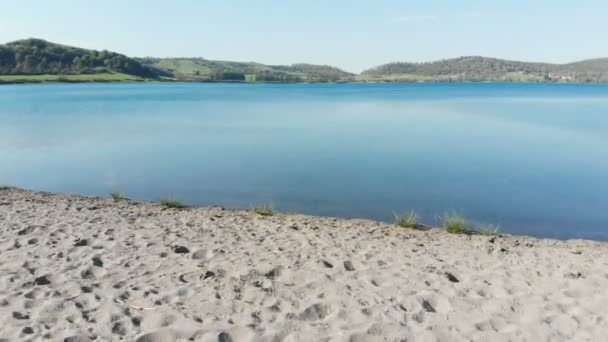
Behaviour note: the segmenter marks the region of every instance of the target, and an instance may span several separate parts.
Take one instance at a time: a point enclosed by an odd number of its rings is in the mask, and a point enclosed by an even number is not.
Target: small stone
[[[231,335],[228,333],[224,331],[218,335],[218,342],[234,342],[234,341]]]
[[[92,267],[88,267],[83,271],[81,272],[81,276],[83,279],[87,279],[92,280],[96,279],[95,271]]]
[[[37,238],[33,238],[29,240],[28,239],[28,244],[33,245],[33,244],[37,244],[39,240]]]
[[[119,282],[113,285],[112,287],[115,289],[119,289],[125,286],[126,284],[126,282],[124,281],[119,281]]]
[[[33,334],[34,332],[33,328],[28,326],[22,329],[22,333],[25,334]]]
[[[124,336],[127,334],[127,330],[123,323],[121,322],[116,322],[112,327],[112,333],[119,335]]]
[[[566,273],[565,277],[573,279],[577,279],[584,278],[584,275],[580,272],[575,272],[577,273],[571,272],[567,274]]]
[[[97,267],[103,267],[103,262],[99,256],[96,256],[92,258],[93,265]]]
[[[40,277],[39,277],[34,280],[34,284],[42,286],[43,285],[47,285],[51,284],[50,275],[44,275]]]
[[[24,294],[24,297],[30,299],[35,299],[37,296],[39,291],[33,290]]]
[[[435,308],[426,300],[422,300],[422,307],[423,307],[425,311],[432,313],[436,312]]]
[[[208,271],[204,274],[203,279],[205,280],[209,278],[215,277],[215,273],[211,271]]]
[[[140,317],[133,317],[131,320],[132,324],[136,327],[140,327],[141,325],[142,318]]]
[[[16,234],[21,235],[26,235],[31,233],[35,231],[36,229],[36,227],[32,226],[28,226],[28,227],[21,230]]]
[[[277,266],[267,273],[265,275],[266,277],[271,279],[275,279],[280,276],[283,272],[284,267],[282,266]]]
[[[332,264],[329,262],[325,260],[322,260],[323,265],[328,268],[333,268],[333,264]]]
[[[93,288],[88,286],[82,286],[81,289],[82,292],[85,293],[89,293],[93,292]]]
[[[80,239],[78,240],[74,243],[75,248],[76,247],[80,247],[89,245],[88,244],[88,240],[86,239]]]
[[[17,312],[12,312],[13,319],[14,318],[18,320],[26,320],[30,319],[30,316],[26,314],[24,314]]]
[[[445,275],[450,282],[458,283],[459,281],[460,280],[451,273],[450,272],[446,272]]]
[[[346,260],[345,262],[344,260],[344,268],[348,271],[355,271],[354,265],[353,264],[350,260]]]
[[[189,249],[184,246],[175,246],[174,248],[174,252],[178,254],[186,254],[190,252]]]

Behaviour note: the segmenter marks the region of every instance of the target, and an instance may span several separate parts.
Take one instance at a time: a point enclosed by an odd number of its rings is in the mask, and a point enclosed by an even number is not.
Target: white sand
[[[560,241],[518,237],[453,236],[439,230],[413,231],[378,222],[279,214],[265,218],[247,211],[210,208],[175,210],[152,204],[137,204],[106,199],[37,193],[5,188],[0,189],[0,340],[17,341],[63,341],[65,337],[80,336],[66,341],[188,341],[591,341],[608,341],[608,244],[585,241]]]

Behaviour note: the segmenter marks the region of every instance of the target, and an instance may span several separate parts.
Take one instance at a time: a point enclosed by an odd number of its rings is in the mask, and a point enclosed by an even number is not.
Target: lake
[[[437,224],[437,215],[453,210],[479,222],[498,224],[504,232],[545,237],[608,239],[608,86],[563,84],[240,84],[153,83],[147,84],[72,84],[0,86],[0,183],[38,190],[106,196],[116,190],[138,200],[157,200],[171,195],[194,205],[218,205],[247,208],[268,202],[281,211],[393,221],[393,212],[418,211],[424,223]]]

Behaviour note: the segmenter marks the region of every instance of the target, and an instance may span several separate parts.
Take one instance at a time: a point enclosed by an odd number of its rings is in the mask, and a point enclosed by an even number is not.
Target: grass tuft
[[[161,204],[167,208],[179,209],[183,209],[188,207],[188,205],[184,202],[179,199],[173,197],[169,197],[162,200],[161,199]]]
[[[466,219],[461,215],[455,212],[450,213],[446,213],[442,216],[440,218],[441,223],[444,229],[448,232],[454,234],[465,234],[469,232],[467,225]]]
[[[125,195],[120,192],[116,191],[115,191],[110,194],[113,200],[119,202],[117,201],[127,200],[127,197]]]
[[[413,210],[408,213],[404,214],[398,214],[394,212],[393,212],[396,222],[394,223],[398,226],[405,228],[416,228],[418,225],[418,216]]]
[[[264,205],[257,207],[256,207],[252,210],[257,214],[263,216],[272,216],[274,215],[274,211],[271,205],[267,204],[264,204]]]
[[[489,225],[484,225],[474,228],[474,232],[479,235],[490,236],[495,236],[500,234],[500,227],[496,225],[488,224]]]
[[[443,227],[448,232],[454,234],[468,234],[473,235],[494,236],[499,235],[499,226],[491,224],[482,225],[470,222],[462,215],[455,212],[447,213],[440,217],[441,222]]]

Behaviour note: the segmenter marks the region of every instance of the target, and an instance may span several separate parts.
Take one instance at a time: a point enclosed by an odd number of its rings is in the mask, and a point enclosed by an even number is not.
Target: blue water
[[[480,84],[401,84],[279,85],[215,84],[56,84],[0,86],[0,183],[39,190],[106,196],[116,189],[135,199],[156,200],[171,195],[197,205],[217,204],[232,207],[248,207],[267,202],[281,210],[323,215],[392,220],[392,211],[418,210],[425,222],[435,225],[437,215],[454,209],[479,222],[499,224],[505,232],[548,237],[608,239],[608,85]]]

